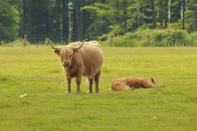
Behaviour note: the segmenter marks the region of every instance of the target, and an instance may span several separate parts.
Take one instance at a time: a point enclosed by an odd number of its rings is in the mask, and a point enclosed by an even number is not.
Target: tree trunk
[[[182,29],[185,29],[184,14],[185,12],[185,3],[186,5],[185,0],[182,0],[182,8],[181,6],[182,10]]]
[[[68,8],[68,0],[62,0],[62,31],[63,41],[67,43],[68,41],[69,29],[69,25],[68,20],[69,22],[68,15],[69,15],[68,11],[69,13]]]
[[[74,37],[75,42],[77,39],[78,41],[82,40],[84,36],[83,37],[84,27],[83,29],[84,21],[83,23],[84,19],[84,11],[80,11],[80,9],[84,4],[83,5],[84,1],[82,0],[81,1],[75,0],[74,4],[73,17],[73,35],[75,38]]]
[[[23,20],[22,24],[23,28],[22,26],[22,34],[23,32],[22,37],[26,32],[27,34],[26,30],[27,32],[27,14],[26,16],[27,12],[27,8],[26,10],[27,5],[26,0],[23,0],[23,18],[22,22]]]
[[[168,0],[165,0],[164,9],[164,23],[166,29],[168,26]]]
[[[155,4],[154,0],[151,0],[152,10],[152,15],[153,29],[157,28],[156,27],[156,21],[155,8]]]
[[[194,7],[194,16],[193,29],[195,31],[197,31],[197,4],[195,4]]]
[[[125,2],[127,1],[123,2],[123,6],[125,6],[123,7],[124,17],[123,15],[124,23],[124,33],[127,33],[128,32],[128,28],[127,17],[127,8],[124,8],[124,7],[127,7],[127,2]]]
[[[56,0],[56,15],[55,22],[56,20],[55,27],[55,31],[57,36],[56,41],[58,41],[59,43],[61,35],[60,28],[60,0]]]
[[[47,8],[47,5],[49,5],[48,2],[48,0],[45,1],[44,12],[44,23],[43,21],[44,25],[44,36],[47,37],[49,32],[49,12]]]
[[[160,11],[162,10],[162,6],[161,8],[159,11],[159,17],[160,27],[163,28],[163,11]],[[161,6],[163,5],[161,1],[159,1],[159,6]]]
[[[78,10],[79,12],[79,39],[81,42],[84,38],[83,37],[84,27],[83,29],[84,21],[84,11],[80,11],[80,8],[83,7],[84,3],[84,0],[80,0],[80,5]]]
[[[71,19],[73,20],[73,25],[72,23],[73,28],[73,32],[72,36],[71,40],[72,39],[71,41],[77,41],[78,39],[78,23],[77,19],[78,21],[77,16],[77,11],[76,7],[77,5],[75,1],[73,4],[73,14]]]

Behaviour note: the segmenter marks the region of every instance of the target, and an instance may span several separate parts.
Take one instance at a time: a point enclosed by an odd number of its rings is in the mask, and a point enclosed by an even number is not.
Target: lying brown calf
[[[137,78],[126,77],[122,78],[119,78],[113,81],[113,83],[111,85],[109,90],[114,91],[127,90],[131,89],[133,90],[137,88],[145,88],[158,87],[160,86],[161,88],[161,86],[157,84],[154,79],[155,78],[151,78],[151,80],[149,80],[142,78]],[[165,86],[162,86],[162,88],[163,87]]]

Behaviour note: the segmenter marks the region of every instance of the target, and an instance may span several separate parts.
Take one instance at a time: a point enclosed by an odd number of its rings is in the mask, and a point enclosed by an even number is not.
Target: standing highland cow
[[[151,78],[151,80],[149,80],[142,78],[137,78],[125,77],[123,78],[119,78],[113,81],[113,83],[111,85],[109,90],[114,91],[127,90],[131,89],[133,90],[137,88],[144,88],[159,87],[159,85],[155,82],[154,78]]]
[[[89,84],[89,91],[87,92],[91,93],[92,91],[93,80],[95,81],[96,87],[95,92],[98,93],[99,93],[99,82],[101,71],[101,67],[103,63],[103,54],[100,46],[97,41],[93,41],[85,42],[85,40],[82,42],[74,42],[67,44],[69,45],[59,47],[55,47],[53,46],[51,41],[47,38],[46,38],[50,43],[52,48],[53,48],[55,53],[59,56],[60,56],[62,64],[64,68],[65,73],[68,86],[66,93],[70,93],[71,91],[71,78],[76,77],[76,82],[77,86],[76,93],[80,93],[80,85],[82,77],[82,76],[86,76],[88,78]]]

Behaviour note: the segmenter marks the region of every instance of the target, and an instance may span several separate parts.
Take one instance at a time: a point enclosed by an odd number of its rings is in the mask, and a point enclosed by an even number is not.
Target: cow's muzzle
[[[64,62],[63,65],[65,68],[69,68],[71,65],[71,63],[69,62]]]

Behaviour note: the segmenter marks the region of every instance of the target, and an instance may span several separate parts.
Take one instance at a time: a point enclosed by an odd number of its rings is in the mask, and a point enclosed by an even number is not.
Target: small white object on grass
[[[19,96],[20,97],[23,98],[21,97],[26,97],[27,95],[28,94],[24,94]]]

